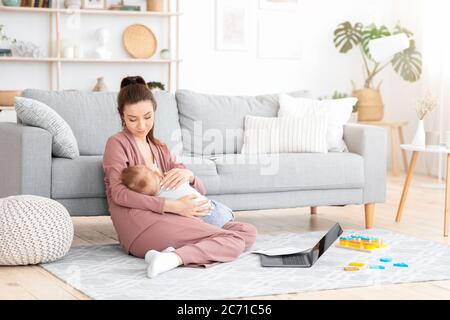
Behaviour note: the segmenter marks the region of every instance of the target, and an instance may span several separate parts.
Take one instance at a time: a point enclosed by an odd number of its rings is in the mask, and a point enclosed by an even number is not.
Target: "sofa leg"
[[[310,207],[310,211],[311,215],[313,215],[317,214],[317,207]]]
[[[374,220],[375,205],[374,203],[370,203],[368,204],[364,204],[365,210],[365,223],[366,229],[370,229],[373,228]]]

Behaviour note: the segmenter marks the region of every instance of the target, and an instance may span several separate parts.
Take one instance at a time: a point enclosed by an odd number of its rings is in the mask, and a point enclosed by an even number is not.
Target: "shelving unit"
[[[0,6],[0,18],[2,12],[21,14],[31,13],[48,14],[50,19],[49,52],[50,57],[30,58],[32,57],[0,57],[0,62],[16,62],[49,63],[49,85],[50,89],[61,90],[61,64],[66,63],[138,63],[154,65],[167,65],[168,85],[168,90],[173,91],[177,89],[179,85],[179,65],[182,61],[179,57],[179,18],[182,14],[180,13],[179,0],[168,1],[168,12],[130,11],[104,10],[81,9],[77,10],[60,8],[39,8],[17,7],[8,7]],[[71,14],[90,15],[113,16],[138,17],[160,18],[167,20],[168,48],[174,58],[169,60],[155,58],[158,52],[150,59],[119,58],[105,59],[86,58],[76,59],[63,58],[61,55],[61,15],[73,15]],[[175,45],[171,39],[172,33],[172,28],[175,28]],[[175,11],[171,10],[173,2],[175,5]],[[53,39],[56,44],[56,48],[52,47]],[[60,6],[60,1],[56,1],[57,5]]]

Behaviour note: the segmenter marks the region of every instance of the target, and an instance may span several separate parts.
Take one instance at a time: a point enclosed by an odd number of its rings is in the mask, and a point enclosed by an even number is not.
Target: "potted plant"
[[[407,81],[414,82],[420,78],[422,70],[422,63],[421,54],[416,49],[415,41],[412,37],[413,33],[397,24],[392,32],[386,26],[382,25],[378,27],[374,23],[366,26],[358,22],[352,25],[348,20],[338,25],[334,33],[334,44],[340,53],[346,53],[355,47],[359,48],[363,59],[364,75],[364,88],[358,89],[352,80],[353,91],[352,95],[358,98],[358,120],[367,121],[382,120],[384,113],[384,108],[380,93],[380,87],[382,82],[381,80],[375,88],[374,84],[374,77],[389,65],[392,65],[394,71]],[[373,40],[399,34],[405,34],[409,42],[409,47],[401,51],[396,53],[386,61],[376,61],[372,56],[369,50],[369,43]]]
[[[160,82],[147,82],[147,85],[149,89],[153,92],[153,91],[164,90],[165,90],[165,85]]]
[[[422,99],[417,100],[416,105],[416,110],[417,116],[419,120],[414,137],[411,144],[416,146],[425,147],[426,141],[426,136],[424,128],[424,120],[425,116],[436,108],[437,102],[436,98],[432,95],[431,91],[427,91],[425,95]]]
[[[4,32],[4,25],[2,24],[0,24],[0,56],[10,56],[12,55],[11,48],[11,44],[15,44],[17,41],[18,40],[8,37]]]

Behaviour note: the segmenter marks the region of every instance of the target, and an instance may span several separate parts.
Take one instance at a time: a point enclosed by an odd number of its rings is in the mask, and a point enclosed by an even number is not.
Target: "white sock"
[[[155,250],[149,250],[145,255],[145,260],[148,264],[150,262],[152,254],[153,256],[155,252],[159,252]],[[160,252],[166,253],[167,252],[171,252],[175,251],[175,248],[170,246]]]
[[[147,275],[149,278],[153,278],[159,274],[174,269],[180,265],[180,261],[179,256],[172,252],[161,252],[150,250],[146,255],[149,259],[148,258],[149,265],[147,271]]]

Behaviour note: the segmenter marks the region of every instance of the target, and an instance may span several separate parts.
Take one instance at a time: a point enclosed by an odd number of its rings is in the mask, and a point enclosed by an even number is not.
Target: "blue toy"
[[[404,263],[394,263],[394,265],[393,263],[394,267],[409,267],[408,264]]]

